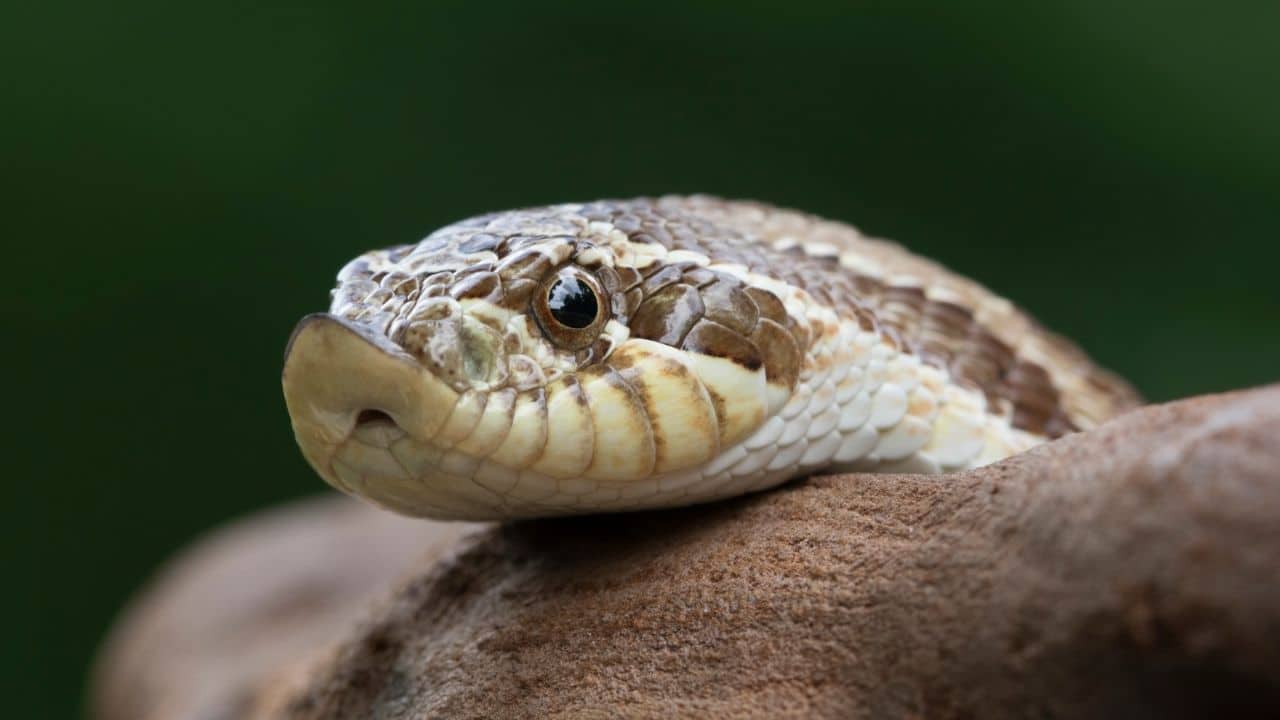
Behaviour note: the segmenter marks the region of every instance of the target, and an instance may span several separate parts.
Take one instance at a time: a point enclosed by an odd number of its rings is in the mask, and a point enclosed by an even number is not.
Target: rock
[[[815,478],[750,498],[674,511],[526,522],[478,529],[406,521],[339,501],[313,504],[233,528],[179,562],[129,613],[102,659],[96,707],[100,718],[708,717],[1191,717],[1215,713],[1265,717],[1280,716],[1280,386],[1141,409],[1089,433],[1071,436],[987,468],[950,476],[852,475]],[[423,558],[397,586],[390,578],[415,553]],[[382,540],[351,543],[361,531]]]
[[[306,660],[337,640],[393,590],[395,580],[418,561],[429,563],[469,528],[461,524],[423,523],[376,510],[364,504],[332,496],[261,513],[215,533],[175,559],[132,604],[109,635],[95,669],[92,702],[95,717],[116,720],[234,720],[245,716],[259,700],[293,673],[305,672]]]

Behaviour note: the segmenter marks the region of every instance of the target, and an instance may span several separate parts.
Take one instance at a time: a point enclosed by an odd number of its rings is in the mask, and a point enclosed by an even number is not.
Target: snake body
[[[282,381],[295,435],[309,463],[333,486],[401,513],[449,519],[496,519],[679,506],[757,491],[820,469],[907,472],[953,471],[989,463],[1068,432],[1092,427],[1139,402],[1132,388],[994,293],[892,243],[866,237],[849,225],[759,203],[694,196],[567,204],[488,214],[444,227],[418,243],[365,253],[341,269],[329,313],[304,318],[291,338]]]

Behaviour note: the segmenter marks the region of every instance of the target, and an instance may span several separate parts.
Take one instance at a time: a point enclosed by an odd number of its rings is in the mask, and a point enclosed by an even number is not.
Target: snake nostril
[[[374,409],[366,409],[361,411],[356,415],[355,426],[358,427],[379,423],[385,423],[394,424],[394,420],[386,413],[380,410]]]

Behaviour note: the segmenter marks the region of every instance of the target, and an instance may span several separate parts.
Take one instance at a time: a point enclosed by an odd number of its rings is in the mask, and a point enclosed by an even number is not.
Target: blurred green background
[[[123,602],[167,556],[206,529],[256,508],[323,489],[294,447],[277,380],[285,339],[297,317],[325,307],[334,272],[364,248],[413,241],[441,224],[481,211],[545,202],[690,191],[763,199],[850,221],[868,232],[900,240],[1017,300],[1159,400],[1264,383],[1280,378],[1280,292],[1276,280],[1280,226],[1280,3],[1177,5],[1162,2],[910,3],[412,3],[403,5],[125,2],[27,3],[0,10],[3,136],[6,475],[3,485],[6,635],[1,666],[7,717],[69,717],[78,713],[91,655]]]

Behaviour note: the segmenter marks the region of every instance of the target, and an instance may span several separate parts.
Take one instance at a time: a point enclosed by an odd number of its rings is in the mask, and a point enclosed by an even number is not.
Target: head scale
[[[733,260],[742,238],[725,229],[646,206],[601,203],[514,211],[471,219],[441,229],[419,243],[367,253],[341,269],[330,312],[300,322],[287,352],[284,385],[296,435],[307,459],[328,482],[407,514],[475,518],[574,512],[579,506],[642,505],[645,492],[658,504],[675,481],[696,481],[711,462],[755,431],[786,402],[797,381],[808,332],[785,308],[782,296],[747,281],[749,269]]]

